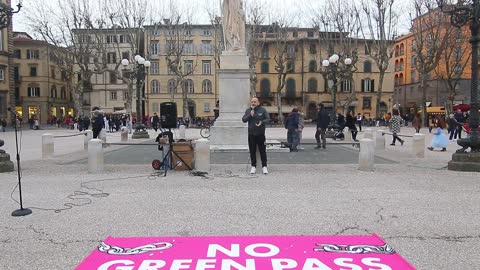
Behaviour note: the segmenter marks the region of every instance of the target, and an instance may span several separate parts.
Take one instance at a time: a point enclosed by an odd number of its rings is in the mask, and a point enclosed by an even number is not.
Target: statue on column
[[[243,9],[243,0],[223,0],[222,8],[223,22],[224,41],[225,45],[225,51],[234,51],[245,50],[245,13]]]

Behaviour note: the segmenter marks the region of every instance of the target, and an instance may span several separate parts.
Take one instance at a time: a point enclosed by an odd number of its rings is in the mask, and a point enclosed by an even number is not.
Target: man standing
[[[3,119],[0,121],[0,125],[2,132],[6,132],[7,123],[5,119]]]
[[[324,107],[323,103],[318,104],[317,123],[317,129],[315,134],[315,138],[317,143],[317,147],[314,148],[316,149],[322,149],[320,148],[326,149],[326,131],[330,122],[330,116]],[[320,143],[320,138],[321,136],[322,143]]]
[[[264,108],[260,106],[258,98],[252,98],[250,103],[251,107],[246,110],[242,120],[245,124],[248,122],[248,139],[249,149],[251,161],[251,169],[250,173],[255,175],[257,162],[256,157],[256,150],[257,145],[260,153],[262,165],[262,171],[264,174],[268,174],[267,166],[266,145],[265,130],[265,126],[269,123],[270,119],[268,112]]]
[[[101,131],[104,127],[104,116],[102,112],[98,107],[94,107],[94,112],[93,110],[94,117],[92,120],[92,124],[93,138],[96,139],[97,139]]]
[[[363,117],[359,112],[357,118],[357,123],[359,127],[359,131],[361,132],[362,131],[362,127]]]
[[[158,113],[154,113],[154,116],[152,118],[152,126],[155,131],[156,133],[157,131],[159,122],[159,118],[157,114]]]
[[[458,124],[455,131],[455,137],[458,137],[458,139],[461,139],[462,132],[464,121],[465,123],[465,117],[461,110],[459,109],[458,109],[454,116],[454,117]]]

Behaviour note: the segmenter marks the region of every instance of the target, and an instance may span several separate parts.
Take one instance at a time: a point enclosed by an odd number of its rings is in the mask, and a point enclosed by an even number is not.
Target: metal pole
[[[479,15],[480,5],[478,0],[474,0],[473,9],[473,14],[471,23],[470,27],[471,33],[471,37],[470,41],[472,49],[472,67],[471,90],[471,103],[469,125],[471,130],[469,135],[470,139],[470,146],[472,152],[480,152],[480,133],[478,130],[479,122],[478,89],[478,51],[480,38],[479,37]]]
[[[336,74],[337,64],[333,63],[334,64],[331,64],[332,69],[333,83],[332,90],[333,100],[333,115],[332,119],[334,125],[335,123],[337,112],[337,79]]]

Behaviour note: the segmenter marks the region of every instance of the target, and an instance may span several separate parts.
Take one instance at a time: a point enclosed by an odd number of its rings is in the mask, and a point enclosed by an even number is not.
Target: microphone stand
[[[20,163],[20,159],[18,143],[18,138],[17,131],[18,133],[17,126],[17,116],[13,111],[9,110],[15,117],[15,121],[14,125],[15,129],[16,151],[17,166],[18,184],[19,189],[20,205],[20,209],[13,211],[11,215],[16,217],[20,216],[24,216],[28,215],[32,213],[32,210],[31,210],[27,208],[23,208],[22,191],[21,184]]]

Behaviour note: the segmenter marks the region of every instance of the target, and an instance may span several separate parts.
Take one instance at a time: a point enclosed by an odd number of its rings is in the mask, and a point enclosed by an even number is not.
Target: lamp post
[[[326,70],[327,68],[327,79],[329,76],[333,83],[332,86],[332,92],[333,112],[332,121],[334,125],[334,123],[336,118],[337,110],[337,70],[339,63],[340,56],[338,54],[334,54],[330,56],[328,60],[324,60],[322,61],[322,65]],[[346,66],[350,66],[352,63],[352,59],[348,57],[344,59],[343,64]]]
[[[469,120],[470,132],[469,137],[456,141],[462,148],[457,150],[449,164],[448,168],[451,170],[472,171],[480,171],[480,133],[478,129],[479,125],[478,83],[478,51],[480,39],[479,35],[480,25],[480,0],[462,0],[457,2],[457,4],[447,4],[445,0],[436,0],[442,12],[451,15],[451,22],[455,27],[460,28],[468,24],[470,27],[471,36],[470,40],[472,51],[471,67],[472,71],[471,80],[471,88],[470,115]],[[468,148],[472,149],[470,153],[465,153]]]
[[[130,63],[128,59],[124,59],[120,62],[123,66],[127,76],[130,76],[130,78],[136,80],[136,125],[135,130],[132,136],[132,139],[150,138],[143,123],[141,108],[142,96],[142,92],[141,90],[144,84],[148,68],[151,66],[151,63],[139,55],[134,56],[135,64],[129,69],[128,67]]]
[[[15,6],[17,6],[17,10],[15,12],[14,9],[4,4],[0,4],[0,29],[2,29],[6,28],[10,25],[12,16],[20,11],[23,6],[22,5],[22,1],[20,0],[18,4]]]

